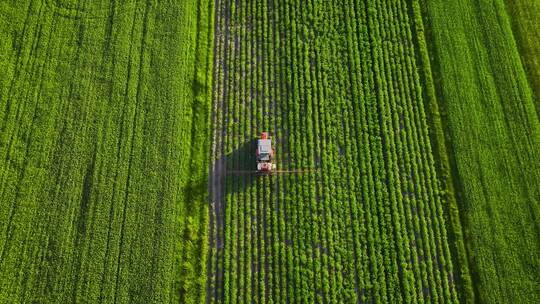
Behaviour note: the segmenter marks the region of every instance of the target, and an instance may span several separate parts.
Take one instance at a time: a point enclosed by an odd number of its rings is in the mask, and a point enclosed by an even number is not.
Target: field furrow
[[[418,72],[419,44],[416,40],[416,26],[410,21],[414,11],[407,1],[351,1],[343,3],[336,1],[286,1],[221,1],[216,13],[216,36],[220,44],[215,50],[216,81],[223,86],[214,97],[214,105],[225,103],[222,120],[214,122],[214,136],[228,142],[222,150],[213,152],[215,161],[226,164],[220,179],[226,183],[217,197],[223,197],[224,208],[216,216],[224,219],[226,233],[222,247],[214,246],[210,259],[224,259],[209,279],[214,290],[207,302],[301,303],[416,302],[458,303],[454,277],[460,276],[454,270],[443,206],[447,199],[438,176],[423,96],[423,80]],[[254,154],[257,136],[264,131],[270,132],[276,153],[274,162],[280,170],[314,169],[304,173],[251,174],[256,167]]]

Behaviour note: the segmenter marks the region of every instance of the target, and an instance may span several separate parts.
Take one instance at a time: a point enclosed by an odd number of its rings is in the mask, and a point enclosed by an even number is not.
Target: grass
[[[539,177],[540,125],[534,104],[534,99],[514,40],[508,13],[502,1],[474,1],[462,0],[457,2],[439,1],[423,1],[429,31],[428,40],[432,42],[433,71],[453,160],[454,176],[458,178],[458,194],[466,242],[477,300],[481,302],[534,303],[540,301],[540,291],[537,282],[540,271],[537,262],[540,258],[538,232],[538,200],[540,192],[540,182]]]
[[[160,2],[150,1],[43,1],[1,2],[0,10],[0,174],[0,302],[70,303],[81,302],[157,303],[170,302],[200,303],[204,297],[206,263],[207,237],[206,184],[211,71],[212,3],[205,1]]]
[[[539,222],[540,178],[540,128],[539,3],[525,0],[376,0],[310,1],[200,0],[171,1],[141,0],[25,0],[0,2],[0,302],[27,303],[279,303],[540,303],[540,229]],[[271,132],[278,170],[315,169],[305,174],[241,175],[230,171],[255,169],[254,144],[261,131]]]
[[[540,3],[537,1],[509,0],[505,2],[507,10],[511,20],[514,31],[514,36],[520,50],[521,58],[523,64],[529,77],[529,82],[533,91],[535,96],[537,113],[540,113],[540,43],[538,39],[540,36],[540,11]]]

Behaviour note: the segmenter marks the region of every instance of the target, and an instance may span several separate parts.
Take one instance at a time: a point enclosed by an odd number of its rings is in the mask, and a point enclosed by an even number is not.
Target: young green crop
[[[205,297],[207,236],[207,181],[210,90],[212,63],[212,33],[213,3],[209,1],[185,1],[174,3],[159,1],[4,1],[0,5],[0,250],[0,303],[161,303],[168,302],[201,303]]]
[[[540,252],[530,248],[538,248],[540,243],[537,232],[540,162],[540,124],[534,103],[534,99],[515,43],[508,13],[503,1],[473,1],[464,0],[456,2],[440,1],[421,1],[428,21],[427,37],[432,43],[433,72],[447,134],[453,163],[452,172],[456,178],[464,229],[469,256],[469,263],[474,280],[475,294],[470,283],[464,293],[466,302],[474,302],[474,295],[480,302],[500,302],[507,303],[538,302],[540,298],[540,291],[537,281],[540,269],[534,266],[540,258]]]
[[[228,143],[225,150],[216,149],[214,162],[225,165],[216,181],[227,181],[220,190],[227,206],[215,211],[216,218],[225,218],[223,229],[229,231],[210,259],[215,265],[209,280],[210,302],[299,303],[411,302],[458,302],[454,277],[458,277],[448,239],[443,205],[448,199],[439,180],[436,159],[431,147],[430,128],[423,102],[424,76],[419,74],[417,25],[409,18],[412,10],[407,1],[279,1],[275,2],[233,1],[218,1],[216,58],[217,94],[214,99],[216,140]],[[303,174],[282,174],[267,176],[226,174],[228,170],[255,168],[252,143],[261,131],[268,131],[273,137],[278,169],[316,168],[315,172]],[[250,242],[246,241],[246,231],[250,231]],[[214,234],[218,245],[222,235]],[[222,258],[227,267],[220,266]]]
[[[537,38],[540,36],[540,22],[537,21],[540,19],[540,2],[536,1],[514,0],[505,1],[507,11],[513,27],[513,35],[519,48],[522,62],[525,69],[528,74],[529,82],[535,97],[536,112],[540,114],[540,55],[540,43]]]

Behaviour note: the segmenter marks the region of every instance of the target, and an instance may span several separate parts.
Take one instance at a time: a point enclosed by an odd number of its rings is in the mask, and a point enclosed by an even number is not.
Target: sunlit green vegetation
[[[424,83],[429,69],[418,61],[428,52],[422,34],[422,23],[418,3],[415,10],[407,1],[272,1],[217,1],[216,30],[215,112],[216,142],[213,161],[224,166],[221,177],[222,202],[214,202],[211,238],[213,242],[209,278],[210,300],[216,303],[431,303],[457,303],[459,299],[457,283],[461,275],[454,263],[455,242],[450,240],[445,210],[449,205],[449,196],[439,178],[441,172],[430,137],[430,106],[424,100],[428,90]],[[276,146],[277,167],[282,170],[316,168],[315,172],[301,174],[289,173],[267,176],[227,173],[234,170],[255,168],[254,141],[261,131],[270,131]]]
[[[533,94],[518,52],[511,26],[510,16],[502,0],[488,1],[459,1],[425,0],[424,5],[429,32],[428,38],[432,45],[433,67],[440,102],[447,125],[446,132],[451,146],[461,212],[474,286],[478,300],[484,303],[540,303],[540,267],[539,210],[540,194],[540,124],[538,114],[535,110]],[[537,19],[522,22],[538,22]],[[530,60],[539,60],[533,56]]]
[[[0,303],[203,303],[206,277],[207,219],[206,197],[208,128],[210,97],[213,3],[206,1],[1,1],[0,9]]]

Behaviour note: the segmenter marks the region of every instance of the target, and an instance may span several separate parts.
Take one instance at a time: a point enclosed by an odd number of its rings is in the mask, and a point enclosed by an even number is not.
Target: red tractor
[[[297,169],[277,170],[275,164],[273,164],[273,159],[275,152],[272,146],[272,142],[267,132],[262,132],[260,137],[257,141],[256,156],[257,170],[226,170],[230,174],[263,174],[267,175],[291,173],[300,174],[315,172],[317,172],[317,169]]]
[[[271,140],[268,136],[268,132],[262,132],[259,140],[258,138],[257,145],[256,155],[257,165],[257,171],[264,173],[271,173],[275,167],[272,162],[274,154],[274,149],[273,151]]]

